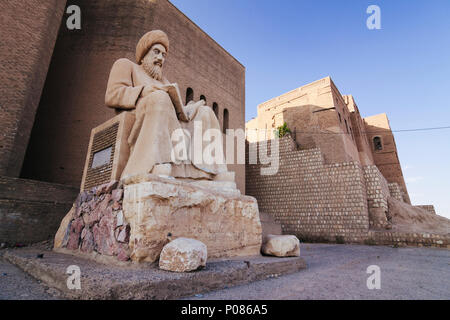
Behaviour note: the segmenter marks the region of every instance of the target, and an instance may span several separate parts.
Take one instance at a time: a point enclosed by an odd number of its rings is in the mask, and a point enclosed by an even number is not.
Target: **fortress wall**
[[[280,164],[278,172],[273,175],[261,175],[261,168],[268,167],[258,164],[246,164],[246,186],[247,194],[253,196],[257,199],[260,212],[270,215],[277,223],[281,224],[283,234],[294,234],[303,241],[362,243],[373,245],[387,245],[404,246],[408,245],[450,248],[449,236],[435,233],[431,229],[429,232],[415,231],[412,225],[401,231],[395,223],[392,229],[386,231],[382,226],[387,223],[388,197],[401,199],[402,215],[407,215],[412,207],[403,201],[403,196],[398,194],[401,187],[394,183],[388,183],[376,166],[361,167],[358,162],[326,164],[320,149],[297,150],[292,138],[286,137],[279,140]],[[254,157],[258,150],[254,148],[255,144],[247,144],[247,163],[250,155]],[[266,153],[273,141],[268,141],[267,146],[262,148]],[[427,206],[417,206],[433,213],[432,208]]]
[[[281,225],[284,234],[294,234],[304,240],[318,240],[356,242],[361,242],[366,238],[369,227],[369,220],[363,169],[357,162],[329,164],[324,164],[323,155],[319,149],[299,150],[293,147],[292,140],[288,137],[279,140],[280,144],[280,166],[277,174],[264,176],[260,174],[261,164],[247,165],[246,172],[246,186],[247,194],[257,198],[260,211],[271,215]],[[270,144],[266,146],[270,149]]]
[[[0,33],[0,55],[2,59],[0,66],[0,126],[1,130],[0,141],[0,175],[19,177],[39,101],[46,77],[61,20],[65,6],[65,0],[31,0],[23,1],[1,0],[0,5],[0,17],[2,31]]]

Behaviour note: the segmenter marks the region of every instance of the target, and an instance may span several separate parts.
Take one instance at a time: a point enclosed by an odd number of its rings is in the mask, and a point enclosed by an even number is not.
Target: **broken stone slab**
[[[267,235],[265,242],[262,247],[262,253],[266,255],[270,255],[278,257],[300,257],[300,241],[296,236],[292,235]]]
[[[259,255],[262,241],[261,234],[261,227],[257,202],[253,197],[225,193],[209,188],[198,186],[179,180],[161,178],[153,174],[135,176],[123,179],[124,188],[123,213],[131,228],[129,242],[132,261],[154,262],[158,259],[163,248],[169,241],[169,237],[178,238],[182,237],[196,239],[204,243],[208,249],[208,258],[217,258]]]
[[[159,264],[160,269],[176,272],[187,272],[197,270],[206,266],[207,254],[207,248],[205,244],[198,240],[186,238],[179,238],[172,241],[164,247],[161,253]]]

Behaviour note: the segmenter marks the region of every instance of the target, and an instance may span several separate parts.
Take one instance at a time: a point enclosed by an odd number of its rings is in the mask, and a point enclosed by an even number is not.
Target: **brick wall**
[[[296,235],[300,238],[306,240],[319,240],[355,242],[359,242],[366,238],[369,225],[369,221],[363,170],[358,162],[351,162],[335,164],[325,164],[320,149],[297,150],[290,138],[279,139],[280,145],[280,166],[277,174],[264,176],[260,174],[261,164],[246,166],[246,186],[247,194],[257,198],[260,211],[270,214],[282,227],[283,233]],[[270,142],[266,145],[270,149]]]
[[[10,245],[31,243],[49,239],[53,237],[57,230],[62,219],[70,209],[74,200],[78,193],[78,189],[61,185],[29,180],[0,176],[0,243],[6,243]]]

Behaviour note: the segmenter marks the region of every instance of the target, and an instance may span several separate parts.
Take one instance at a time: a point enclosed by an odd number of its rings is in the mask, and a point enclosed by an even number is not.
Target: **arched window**
[[[223,112],[223,133],[227,134],[226,133],[226,131],[229,127],[229,113],[227,109],[225,108]]]
[[[343,121],[345,121],[345,125],[346,127],[347,133],[349,133],[349,129],[348,124],[346,119]]]
[[[377,136],[378,137],[374,137],[373,140],[374,149],[375,151],[380,150],[384,149],[383,148],[381,138]]]
[[[338,112],[338,115],[340,123],[342,122],[341,114]]]
[[[194,100],[194,94],[193,89],[189,87],[188,89],[187,87],[186,94],[186,104],[191,101]]]
[[[212,106],[213,111],[218,119],[219,116],[219,110],[218,105],[215,101]]]
[[[205,101],[205,105],[207,101],[205,96],[203,95],[201,95],[200,98],[200,100],[204,100]]]

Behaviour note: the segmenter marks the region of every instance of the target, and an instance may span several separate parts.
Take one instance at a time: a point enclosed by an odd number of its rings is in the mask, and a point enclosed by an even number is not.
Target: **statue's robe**
[[[173,163],[172,148],[179,143],[185,143],[189,155],[191,148],[187,134],[183,137],[184,142],[170,140],[172,133],[178,129],[188,130],[192,138],[194,134],[194,121],[201,121],[202,129],[202,137],[204,131],[211,128],[220,131],[220,125],[212,109],[199,103],[191,103],[184,107],[185,111],[189,118],[189,122],[181,122],[177,117],[175,109],[169,95],[164,91],[158,89],[143,97],[143,90],[145,86],[154,85],[159,86],[170,83],[164,77],[161,82],[148,75],[143,68],[127,59],[119,59],[114,64],[111,70],[105,97],[105,102],[107,106],[128,112],[135,112],[136,119],[128,139],[131,152],[126,166],[121,177],[144,173],[151,173],[155,165],[172,163],[172,176],[177,177],[213,179],[215,175],[227,171],[227,166],[222,162],[210,164],[191,162],[178,156],[178,152],[174,153],[177,161]],[[222,139],[220,135],[220,150],[215,150],[223,155],[222,144]],[[202,141],[203,149],[207,143]]]

